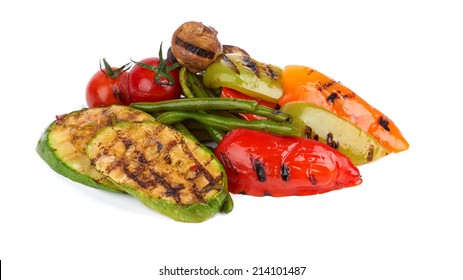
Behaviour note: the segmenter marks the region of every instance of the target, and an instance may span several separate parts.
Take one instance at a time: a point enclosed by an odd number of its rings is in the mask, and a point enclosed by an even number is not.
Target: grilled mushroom
[[[173,55],[181,65],[186,67],[190,71],[194,73],[202,71],[216,59],[222,52],[222,45],[217,37],[217,32],[214,28],[205,26],[205,25],[199,22],[190,21],[183,24],[174,32],[171,43]]]

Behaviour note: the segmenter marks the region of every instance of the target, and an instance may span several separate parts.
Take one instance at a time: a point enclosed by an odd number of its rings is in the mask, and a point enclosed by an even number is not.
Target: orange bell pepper
[[[277,103],[281,106],[292,101],[305,101],[310,102],[325,108],[356,125],[360,128],[374,137],[381,143],[391,152],[399,152],[409,149],[409,144],[393,121],[378,110],[370,105],[359,96],[347,87],[317,71],[305,66],[290,65],[292,66],[286,66],[282,73],[281,79],[283,90],[283,95]]]

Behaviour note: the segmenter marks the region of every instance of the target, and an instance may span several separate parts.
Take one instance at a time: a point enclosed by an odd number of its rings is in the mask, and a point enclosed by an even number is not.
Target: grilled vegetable
[[[234,117],[227,117],[218,115],[203,113],[184,111],[171,111],[163,113],[156,118],[158,122],[165,124],[174,124],[188,119],[192,119],[205,125],[208,126],[225,131],[229,131],[238,128],[245,128],[255,130],[264,131],[284,136],[303,136],[300,128],[291,124],[282,122],[275,122],[267,120],[262,120],[248,121]]]
[[[291,115],[291,120],[293,124],[304,128],[306,137],[323,142],[336,149],[350,158],[355,165],[364,164],[382,158],[388,154],[388,150],[373,137],[348,121],[323,108],[312,103],[301,101],[293,101],[285,104],[281,109],[281,111]]]
[[[227,111],[245,113],[250,113],[266,117],[271,120],[279,122],[287,122],[291,116],[282,112],[263,105],[259,105],[258,101],[251,99],[227,98],[216,98],[202,97],[200,98],[182,99],[154,102],[146,102],[132,103],[130,106],[150,113],[166,111],[172,111],[176,110],[183,111],[191,111],[214,110]]]
[[[122,123],[102,129],[87,145],[87,153],[92,163],[98,171],[107,176],[128,193],[136,197],[147,206],[178,221],[187,222],[201,222],[211,217],[223,207],[227,211],[231,211],[227,187],[227,176],[220,163],[211,151],[189,138],[167,126],[154,122],[145,122],[143,123]]]
[[[190,71],[194,73],[202,71],[216,59],[222,52],[222,46],[217,37],[217,32],[214,28],[205,26],[203,23],[191,21],[183,24],[175,31],[172,37],[171,48],[173,54],[176,59],[181,65],[186,67]]]
[[[213,63],[206,68],[203,79],[204,85],[211,88],[228,87],[255,98],[259,98],[268,102],[276,103],[283,93],[280,80],[280,75],[282,70],[278,67],[272,65],[259,62],[245,55],[236,53],[222,55]]]
[[[135,102],[153,102],[167,100],[178,99],[182,93],[182,89],[179,80],[179,63],[170,63],[169,59],[164,59],[161,45],[159,51],[158,57],[149,57],[137,62],[138,61],[132,61],[135,65],[130,69],[127,81],[130,102],[128,104]]]
[[[295,195],[310,195],[322,193],[347,187],[359,185],[362,181],[358,170],[346,156],[327,145],[311,139],[277,136],[269,133],[244,129],[235,129],[228,133],[218,145],[215,151],[216,155],[222,163],[228,175],[230,192],[259,196],[269,195],[277,197]]]
[[[221,96],[223,98],[243,99],[248,100],[255,100],[260,105],[265,106],[269,108],[275,109],[277,104],[250,97],[230,88],[222,87]],[[240,115],[243,119],[250,120],[254,120],[265,119],[265,117],[253,114],[250,114],[240,113]]]
[[[183,95],[188,99],[194,99],[198,97],[209,97],[209,91],[203,90],[204,87],[197,86],[196,89],[200,89],[199,91],[195,91],[193,87],[196,81],[196,75],[188,71],[185,66],[180,69],[179,75],[181,86],[183,91]],[[215,128],[208,126],[204,126],[205,129],[215,142],[219,142],[225,134],[225,132]],[[200,110],[197,112],[206,113],[204,110]]]
[[[237,46],[231,45],[223,45],[223,52],[224,54],[228,54],[235,53],[244,55],[250,57],[250,55],[243,49]]]
[[[408,149],[409,145],[397,126],[391,120],[378,110],[370,105],[364,100],[347,87],[317,71],[308,67],[295,65],[286,66],[283,72],[281,81],[283,86],[284,94],[278,103],[282,106],[287,103],[293,101],[306,101],[314,103],[327,109],[339,116],[351,122],[370,134],[386,147],[391,152],[400,152]]]
[[[87,142],[95,135],[97,131],[107,126],[110,126],[122,121],[146,121],[155,120],[149,114],[126,106],[113,105],[109,107],[98,107],[76,111],[66,115],[60,116],[45,130],[38,142],[36,150],[43,160],[54,170],[58,173],[72,180],[91,187],[116,192],[123,192],[120,188],[100,173],[95,170],[87,156],[85,150]]]

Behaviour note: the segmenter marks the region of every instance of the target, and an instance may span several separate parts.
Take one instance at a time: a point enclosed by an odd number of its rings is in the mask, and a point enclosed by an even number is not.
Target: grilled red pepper
[[[240,92],[230,88],[222,87],[221,96],[223,98],[232,98],[250,100],[255,100],[257,101],[259,105],[263,105],[270,108],[274,109],[276,108],[277,104],[262,100],[262,99],[258,98],[254,98],[246,95]],[[250,114],[246,114],[242,113],[244,114],[240,114],[240,116],[247,120],[256,120],[265,119],[267,118],[261,116]]]
[[[295,195],[313,195],[347,187],[359,185],[362,181],[359,171],[352,163],[350,159],[331,147],[315,140],[302,138],[277,136],[266,132],[243,129],[236,129],[229,132],[218,145],[215,152],[225,169],[228,177],[229,192],[259,196],[269,195],[277,197]]]

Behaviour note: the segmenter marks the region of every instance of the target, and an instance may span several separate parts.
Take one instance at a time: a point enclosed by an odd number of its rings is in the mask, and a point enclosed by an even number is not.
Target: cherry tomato
[[[125,65],[119,68],[111,67],[104,58],[103,61],[105,68],[100,67],[100,71],[96,72],[89,81],[86,88],[86,102],[89,107],[107,106],[114,105],[128,105],[128,95],[127,84],[128,72],[126,72],[128,64]]]
[[[181,86],[179,80],[179,71],[178,67],[174,68],[173,65],[165,61],[162,58],[153,57],[147,58],[135,63],[135,64],[130,71],[128,79],[128,83],[130,99],[131,102],[153,102],[165,100],[175,99],[179,98],[182,92]]]

